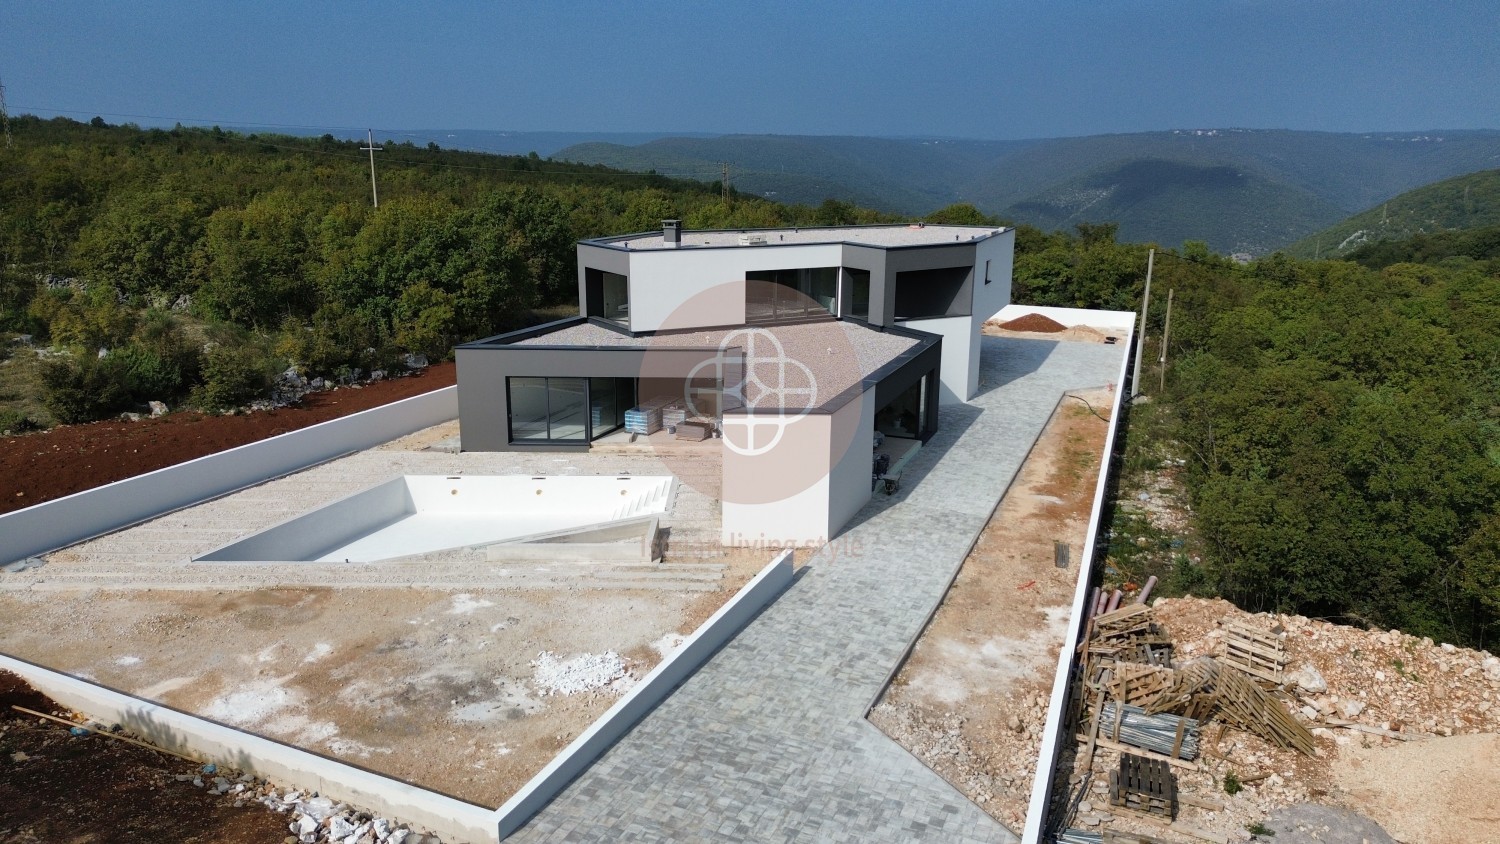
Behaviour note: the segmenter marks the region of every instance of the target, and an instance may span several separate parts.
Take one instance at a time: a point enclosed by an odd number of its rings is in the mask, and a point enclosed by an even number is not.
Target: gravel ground
[[[542,336],[520,341],[519,345],[566,345],[640,347],[650,348],[717,347],[721,344],[742,346],[755,342],[753,353],[761,360],[751,367],[751,374],[762,383],[803,387],[796,374],[782,372],[780,358],[803,363],[817,373],[816,390],[812,397],[814,406],[829,400],[917,344],[915,339],[871,329],[852,321],[826,321],[743,329],[671,332],[632,338],[589,323],[570,327]],[[758,397],[753,385],[745,391],[752,404]],[[780,347],[780,353],[764,339],[773,336]],[[796,392],[787,394],[789,399],[808,394]],[[789,402],[780,406],[798,407],[802,405]]]

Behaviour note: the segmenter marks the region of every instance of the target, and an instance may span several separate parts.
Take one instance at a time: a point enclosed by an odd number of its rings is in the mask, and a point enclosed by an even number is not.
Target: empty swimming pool
[[[424,553],[489,545],[525,536],[665,513],[670,506],[675,482],[673,476],[412,476],[400,476],[243,538],[195,559],[202,561],[247,562],[371,562]]]

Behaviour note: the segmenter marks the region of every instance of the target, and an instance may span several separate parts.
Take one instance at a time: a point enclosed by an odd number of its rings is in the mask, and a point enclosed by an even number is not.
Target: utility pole
[[[373,130],[367,130],[368,134],[368,145],[360,150],[364,151],[368,151],[370,158],[370,168],[372,188],[372,196],[374,207],[378,209],[378,193],[376,185],[376,178],[374,152],[379,151],[383,151],[383,148],[375,146],[373,142]]]
[[[1159,388],[1159,393],[1164,393],[1165,369],[1169,339],[1171,313],[1175,288],[1169,290],[1169,296],[1165,318],[1163,338],[1159,358],[1159,371],[1160,375]]]
[[[7,147],[11,146],[12,142],[5,99],[5,88],[2,80],[0,80],[0,134],[3,134],[5,145]]]
[[[1140,394],[1140,373],[1143,354],[1152,275],[1154,267],[1154,247],[1148,252],[1148,268],[1142,302],[1139,333],[1136,339],[1136,351],[1135,360],[1132,372],[1132,390],[1130,398],[1133,399]]]
[[[728,162],[721,162],[722,168],[722,175],[721,198],[726,205],[729,203],[729,174],[730,166]]]

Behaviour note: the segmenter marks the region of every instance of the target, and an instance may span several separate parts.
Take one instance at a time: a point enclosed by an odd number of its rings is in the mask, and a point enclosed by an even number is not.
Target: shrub
[[[1232,796],[1243,790],[1243,786],[1236,773],[1230,771],[1225,773],[1223,780],[1223,789],[1226,794]]]
[[[277,367],[274,359],[255,345],[216,345],[204,352],[202,363],[202,384],[194,393],[194,401],[205,410],[220,411],[240,406],[266,395],[273,381]]]
[[[11,435],[24,433],[35,430],[39,430],[42,426],[19,410],[9,409],[0,409],[0,435]]]
[[[129,402],[129,393],[125,385],[122,370],[114,356],[100,359],[90,355],[76,360],[61,358],[48,361],[42,366],[43,404],[61,422],[67,424],[93,421],[107,417],[127,406]]]

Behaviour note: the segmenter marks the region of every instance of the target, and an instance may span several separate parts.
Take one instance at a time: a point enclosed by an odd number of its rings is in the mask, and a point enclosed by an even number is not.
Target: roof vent
[[[764,245],[768,242],[765,233],[743,233],[738,236],[739,245],[743,246]]]
[[[682,224],[680,220],[662,220],[663,238],[663,243],[666,248],[677,248],[681,242]]]

